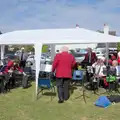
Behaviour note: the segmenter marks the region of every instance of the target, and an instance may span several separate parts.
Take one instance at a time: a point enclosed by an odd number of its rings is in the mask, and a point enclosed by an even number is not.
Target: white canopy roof
[[[69,43],[73,44],[82,43],[99,43],[114,42],[118,42],[120,41],[120,37],[117,37],[93,31],[81,28],[75,29],[77,28],[72,28],[74,29],[50,29],[32,30],[24,30],[11,32],[0,35],[0,44],[33,44],[37,43],[48,44],[62,44]]]

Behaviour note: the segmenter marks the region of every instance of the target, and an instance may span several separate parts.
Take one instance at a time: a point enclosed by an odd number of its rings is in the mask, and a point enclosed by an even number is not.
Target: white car
[[[81,63],[85,58],[85,55],[79,57],[75,57],[76,61],[77,62]]]
[[[27,61],[25,62],[31,62],[32,63],[31,67],[34,71],[35,69],[35,55],[29,55]],[[44,55],[42,53],[41,57],[41,61],[40,59],[41,64],[45,64],[46,63],[51,62],[51,57],[48,57],[47,55],[47,57]]]
[[[102,59],[104,62],[105,58],[105,53],[101,51],[96,51],[96,54],[97,58]]]
[[[101,57],[105,57],[105,53],[101,51],[96,51],[96,56],[98,57],[103,56]]]

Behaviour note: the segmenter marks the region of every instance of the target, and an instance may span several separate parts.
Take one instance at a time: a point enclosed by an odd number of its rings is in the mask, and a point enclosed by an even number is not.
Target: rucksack
[[[116,103],[120,102],[120,95],[110,95],[112,96],[107,96],[107,97],[111,102],[115,102]]]

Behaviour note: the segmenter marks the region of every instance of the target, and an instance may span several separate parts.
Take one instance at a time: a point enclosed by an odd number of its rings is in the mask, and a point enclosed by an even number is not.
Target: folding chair
[[[4,75],[0,75],[0,93],[4,93],[5,88],[4,81]]]
[[[10,91],[10,87],[9,74],[3,74],[1,75],[0,76],[0,92],[3,93]]]
[[[25,75],[23,75],[22,86],[23,88],[27,88],[31,86],[31,82],[33,78],[32,77],[32,72],[31,67],[25,67],[24,70]]]
[[[50,73],[42,72],[41,71],[39,76],[38,83],[38,92],[37,96],[40,94],[38,93],[42,93],[42,95],[44,95],[43,91],[45,90],[49,90],[53,93],[55,93],[55,86],[53,82],[52,82],[50,77]],[[52,99],[52,93],[51,95],[51,101]]]
[[[72,80],[77,81],[82,81],[83,79],[83,71],[79,70],[75,70],[73,73],[73,77]]]
[[[15,86],[18,87],[22,85],[23,77],[23,73],[19,73],[18,71],[14,71],[12,75],[12,76],[15,81]]]

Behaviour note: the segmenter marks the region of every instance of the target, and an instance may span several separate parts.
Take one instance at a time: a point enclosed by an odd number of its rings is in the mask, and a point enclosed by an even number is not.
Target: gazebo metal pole
[[[109,43],[107,41],[106,46],[106,65],[108,65],[108,61],[109,57],[108,58],[109,54]],[[109,26],[105,24],[104,25],[104,34],[107,34],[108,36],[109,32]]]
[[[53,45],[50,45],[51,49],[51,59],[53,62],[54,57],[56,53],[55,52],[55,44],[51,44]]]
[[[3,63],[3,61],[2,61],[4,58],[5,49],[5,45],[1,45],[1,61],[0,61],[2,65]]]
[[[109,43],[106,43],[106,65],[108,66],[109,54]]]

